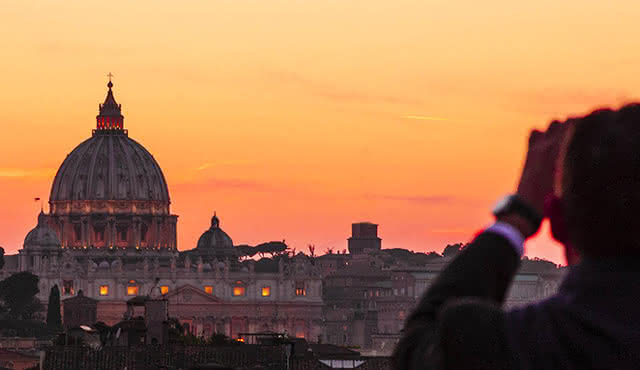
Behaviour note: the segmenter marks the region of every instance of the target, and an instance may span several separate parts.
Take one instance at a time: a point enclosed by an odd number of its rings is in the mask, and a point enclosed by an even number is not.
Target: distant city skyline
[[[12,2],[3,7],[4,58],[0,58],[4,86],[0,91],[0,205],[0,244],[10,254],[21,248],[25,233],[34,227],[41,203],[32,201],[36,196],[47,202],[57,167],[81,140],[90,137],[109,71],[131,135],[152,152],[165,173],[180,226],[178,237],[179,250],[193,248],[215,210],[235,244],[253,244],[267,240],[284,240],[299,251],[314,243],[318,252],[345,249],[352,222],[369,221],[379,224],[383,247],[441,252],[448,243],[465,242],[491,220],[490,210],[497,199],[515,189],[529,129],[543,127],[552,119],[583,113],[603,105],[618,106],[639,96],[640,77],[635,71],[639,58],[634,37],[640,6],[630,2],[626,8],[598,2],[540,2],[525,4],[497,0],[480,8],[450,3],[368,1],[367,7],[342,1],[304,2],[277,0],[247,4],[198,2],[183,4],[148,1],[131,3],[39,2]],[[527,255],[563,262],[562,253],[544,231],[528,244]]]

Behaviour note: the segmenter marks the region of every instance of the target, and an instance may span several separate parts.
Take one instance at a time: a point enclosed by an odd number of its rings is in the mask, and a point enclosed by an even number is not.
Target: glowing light
[[[128,286],[127,289],[127,295],[131,296],[138,295],[138,286]]]
[[[233,289],[233,296],[244,296],[245,294],[245,287],[243,286],[235,286]]]
[[[204,286],[204,289],[205,293],[212,295],[213,295],[213,286]]]
[[[266,287],[262,287],[261,295],[264,297],[266,297],[270,296],[270,287],[268,286],[264,286]]]
[[[99,295],[102,296],[107,296],[109,292],[109,286],[107,285],[101,285],[99,288]]]
[[[169,291],[169,287],[167,286],[161,286],[160,289],[162,295],[164,295],[168,293]]]

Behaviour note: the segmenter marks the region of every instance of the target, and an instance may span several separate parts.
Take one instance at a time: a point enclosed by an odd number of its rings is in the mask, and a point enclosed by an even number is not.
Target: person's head
[[[553,234],[555,238],[574,249],[582,256],[591,257],[600,257],[640,255],[640,159],[640,104],[630,104],[616,111],[608,109],[597,110],[587,116],[570,120],[573,126],[568,132],[560,158],[559,179],[556,189],[556,204],[549,207]]]

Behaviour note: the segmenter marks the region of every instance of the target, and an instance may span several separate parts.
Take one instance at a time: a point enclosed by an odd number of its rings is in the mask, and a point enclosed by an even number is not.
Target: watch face
[[[503,198],[494,206],[493,213],[496,214],[501,212],[505,210],[509,204],[511,200],[511,196],[507,196]]]

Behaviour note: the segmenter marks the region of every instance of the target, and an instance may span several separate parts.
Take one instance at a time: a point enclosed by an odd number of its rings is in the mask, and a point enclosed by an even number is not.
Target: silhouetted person
[[[496,223],[482,232],[454,259],[422,297],[417,307],[407,320],[403,336],[393,357],[398,369],[640,369],[640,105],[628,105],[618,111],[598,110],[583,118],[570,119],[563,123],[553,122],[545,132],[532,131],[526,161],[517,192],[495,208]],[[543,214],[550,219],[553,237],[563,244],[570,269],[556,294],[542,302],[505,312],[500,307],[523,254],[523,241],[538,231]]]

